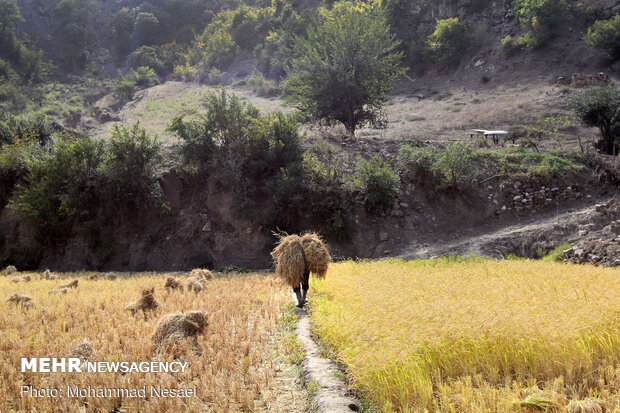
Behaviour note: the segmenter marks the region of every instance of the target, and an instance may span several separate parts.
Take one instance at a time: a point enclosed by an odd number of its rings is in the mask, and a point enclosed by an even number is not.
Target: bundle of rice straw
[[[67,284],[62,285],[58,287],[58,289],[69,288],[77,288],[79,283],[79,281],[78,279],[74,279],[73,281]]]
[[[202,281],[205,281],[214,279],[214,275],[213,274],[210,270],[206,269],[204,269],[196,268],[191,271],[189,275],[190,277],[194,277],[197,278]]]
[[[27,282],[31,281],[31,279],[30,275],[24,275],[24,276],[17,278],[13,279],[12,282],[15,283],[23,282]]]
[[[276,273],[283,279],[285,283],[293,287],[298,286],[302,282],[303,276],[305,270],[309,271],[314,277],[321,279],[325,277],[331,257],[324,243],[316,233],[307,233],[301,236],[295,235],[285,236],[281,238],[278,244],[271,254],[276,263]]]
[[[183,286],[180,280],[171,276],[168,276],[166,280],[164,287],[167,291],[179,289],[181,291],[183,291]]]
[[[203,283],[202,279],[201,279],[197,277],[189,277],[186,282],[188,292],[189,291],[193,291],[197,293],[203,291],[205,287]]]
[[[156,352],[169,349],[181,343],[188,338],[193,338],[194,344],[197,345],[197,336],[204,333],[204,331],[208,325],[208,313],[201,311],[190,311],[185,314],[179,313],[168,314],[162,317],[158,322],[155,330],[151,338],[153,349]]]
[[[71,348],[69,352],[69,357],[79,358],[83,360],[88,360],[94,355],[94,350],[92,344],[88,340],[84,339],[77,343],[71,343]]]
[[[7,302],[14,304],[17,306],[21,306],[23,308],[30,308],[35,306],[34,301],[28,296],[15,293],[7,299]]]
[[[17,272],[17,268],[15,266],[11,265],[9,265],[2,271],[2,275],[10,275],[16,272]]]
[[[57,276],[52,273],[51,272],[49,269],[46,269],[43,274],[42,273],[41,279],[50,280],[57,280],[61,278]]]
[[[147,317],[147,312],[152,311],[154,312],[159,306],[154,296],[154,286],[149,288],[144,288],[141,293],[141,296],[135,301],[127,305],[125,309],[131,312],[132,315],[135,315],[138,311],[142,311],[146,321]]]

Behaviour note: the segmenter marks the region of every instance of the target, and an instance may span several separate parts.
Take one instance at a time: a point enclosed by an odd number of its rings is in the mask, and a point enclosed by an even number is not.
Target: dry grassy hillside
[[[386,108],[389,121],[387,129],[381,130],[366,128],[360,129],[356,134],[359,139],[379,149],[381,142],[396,143],[414,139],[430,142],[443,142],[455,139],[468,139],[467,129],[475,128],[508,130],[512,125],[525,125],[548,130],[542,118],[571,117],[565,106],[566,97],[573,92],[550,85],[548,81],[540,79],[523,85],[513,84],[481,89],[464,87],[447,88],[439,90],[415,81],[406,87],[417,92],[402,92],[392,95]],[[171,81],[140,92],[134,100],[119,110],[120,124],[130,126],[137,122],[149,132],[157,135],[170,145],[177,140],[167,129],[173,117],[185,111],[199,108],[201,99],[205,92],[215,90],[214,86]],[[561,137],[546,140],[542,146],[552,149],[578,149],[578,136],[584,143],[595,140],[599,134],[596,128],[583,128],[573,119],[570,125],[559,130]],[[266,112],[278,110],[288,111],[293,110],[280,98],[265,98],[257,96],[254,92],[242,86],[229,87],[228,91]],[[114,123],[110,122],[96,126],[90,133],[101,138],[108,137]],[[310,136],[325,134],[322,130],[313,131],[311,127]],[[419,99],[417,95],[422,95],[425,99]]]

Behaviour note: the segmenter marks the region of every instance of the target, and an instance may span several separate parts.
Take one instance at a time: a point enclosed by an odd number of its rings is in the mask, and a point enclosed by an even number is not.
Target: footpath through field
[[[346,413],[359,410],[359,401],[351,395],[345,382],[338,374],[339,370],[335,362],[327,358],[321,357],[319,348],[312,335],[310,321],[306,310],[297,308],[296,313],[300,318],[296,327],[297,336],[302,345],[305,354],[302,362],[303,378],[307,386],[311,383],[318,387],[312,398],[312,407],[317,411],[327,413]]]

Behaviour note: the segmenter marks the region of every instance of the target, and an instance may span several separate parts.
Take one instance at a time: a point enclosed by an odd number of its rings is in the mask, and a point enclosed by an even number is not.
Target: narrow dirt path
[[[296,309],[296,313],[300,318],[296,327],[297,336],[302,345],[305,355],[302,363],[303,379],[306,384],[314,382],[317,389],[311,396],[312,411],[327,413],[349,413],[353,411],[359,411],[359,400],[349,394],[348,388],[344,380],[336,374],[340,371],[335,362],[327,358],[321,357],[319,348],[312,335],[310,319],[305,309]]]
[[[465,256],[472,255],[494,255],[499,256],[503,246],[508,243],[517,244],[547,237],[551,235],[563,240],[569,241],[579,236],[580,227],[592,221],[592,216],[596,210],[596,205],[589,205],[576,210],[572,210],[552,216],[546,216],[532,222],[512,225],[489,232],[448,242],[442,242],[421,247],[413,248],[399,256],[399,258],[408,259],[437,257],[452,254],[457,254]]]

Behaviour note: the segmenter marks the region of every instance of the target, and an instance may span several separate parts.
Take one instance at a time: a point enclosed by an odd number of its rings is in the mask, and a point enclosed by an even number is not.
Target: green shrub
[[[508,55],[512,54],[517,50],[518,46],[517,42],[515,40],[512,35],[508,35],[503,38],[502,37],[501,43],[502,51]]]
[[[152,46],[141,46],[130,54],[127,59],[129,64],[132,68],[137,68],[143,66],[147,66],[159,73],[163,73],[163,64],[159,58],[158,53],[156,48]]]
[[[136,124],[130,130],[115,124],[107,148],[108,155],[104,167],[104,172],[106,180],[106,199],[115,201],[116,206],[125,207],[127,211],[141,210],[157,204],[163,194],[159,183],[164,159],[162,146],[156,137],[148,136],[145,129]]]
[[[460,59],[469,47],[470,43],[469,31],[467,25],[459,20],[459,18],[451,18],[447,19],[437,20],[435,31],[429,37],[427,42],[428,48],[428,52],[433,60],[439,63],[446,64],[454,63]]]
[[[147,66],[141,66],[136,69],[131,69],[131,70],[128,76],[129,80],[133,81],[139,89],[143,89],[159,84],[159,79],[155,71],[151,68]]]
[[[399,167],[407,178],[422,185],[435,183],[437,179],[435,172],[435,167],[439,154],[437,150],[432,146],[422,147],[407,144],[400,147],[398,157]]]
[[[173,72],[173,78],[179,80],[183,80],[188,81],[194,79],[197,73],[197,69],[186,62],[185,64],[175,66]]]
[[[620,90],[615,84],[609,83],[608,85],[592,88],[572,96],[568,100],[568,104],[580,121],[587,126],[598,127],[602,135],[596,145],[598,149],[607,154],[617,154],[620,144],[619,140],[620,136]]]
[[[518,143],[521,147],[534,149],[538,151],[538,146],[541,140],[543,140],[545,134],[543,130],[536,128],[528,126],[520,125],[513,125],[509,127],[507,139],[515,143]]]
[[[18,139],[33,139],[37,140],[40,146],[44,147],[51,143],[53,136],[53,129],[47,120],[42,117],[36,117],[32,118],[21,116],[10,116],[0,122],[0,147],[5,144],[10,143]]]
[[[598,20],[589,28],[587,33],[584,37],[584,40],[592,47],[598,50],[608,59],[612,61],[620,59],[620,15],[617,15],[607,20]]]
[[[138,89],[137,85],[132,80],[126,79],[121,79],[115,84],[114,89],[115,94],[123,101],[128,101],[132,99],[134,94]]]
[[[440,154],[435,165],[437,172],[442,178],[442,180],[456,187],[472,184],[476,176],[473,166],[473,158],[474,148],[466,142],[461,141],[457,141],[449,144],[447,148]]]
[[[202,100],[202,112],[189,111],[174,117],[168,129],[173,132],[181,139],[180,152],[184,167],[189,171],[196,172],[203,172],[215,165],[224,156],[231,151],[235,150],[239,143],[248,139],[248,128],[260,115],[258,109],[240,100],[235,94],[228,95],[223,88],[219,93],[207,93]]]
[[[398,157],[401,173],[407,178],[420,184],[436,184],[440,183],[464,186],[474,183],[478,178],[489,177],[498,175],[534,177],[548,180],[552,178],[569,179],[581,173],[587,168],[593,168],[600,163],[598,159],[588,152],[584,154],[561,152],[542,153],[515,146],[498,149],[477,149],[464,142],[456,142],[451,144],[442,152],[433,147],[417,147],[410,145],[405,145],[400,148]],[[517,126],[513,128],[527,135],[529,128]]]
[[[217,68],[216,67],[212,67],[209,72],[208,74],[208,78],[211,83],[219,83],[225,74]]]
[[[567,243],[559,246],[555,248],[546,254],[547,255],[542,256],[543,254],[538,254],[543,257],[541,259],[541,261],[546,262],[562,262],[561,255],[565,250],[569,249],[573,246],[572,245]]]
[[[15,137],[8,143],[0,147],[0,209],[4,208],[15,188],[16,184],[24,180],[28,173],[29,165],[39,159],[45,156],[45,152],[39,143],[37,137],[31,133],[21,137]]]
[[[115,93],[121,100],[126,101],[131,100],[136,91],[156,85],[159,83],[159,78],[156,73],[152,68],[145,66],[141,66],[136,69],[130,69],[130,72],[125,76],[120,76],[114,88]]]
[[[100,203],[96,192],[100,182],[100,168],[105,159],[104,141],[90,138],[65,137],[56,144],[52,153],[44,157],[32,159],[28,166],[29,171],[24,183],[17,186],[10,208],[24,219],[40,237],[50,240],[65,239],[72,233],[72,228],[75,223],[84,223],[96,219]]]
[[[237,53],[238,47],[231,35],[231,28],[233,15],[231,10],[225,10],[217,14],[212,22],[206,27],[203,33],[199,36],[187,55],[188,63],[195,66],[199,64],[204,67],[206,73],[213,66],[223,70],[227,65],[231,63]]]
[[[390,208],[395,200],[400,194],[400,182],[397,174],[380,158],[375,156],[368,161],[361,159],[357,162],[355,170],[355,177],[357,185],[364,191],[365,197],[365,206],[368,211],[375,214],[383,212]]]
[[[238,198],[238,213],[259,216],[263,223],[276,224],[283,228],[291,228],[301,207],[304,174],[302,141],[296,116],[283,114],[279,112],[262,116],[258,109],[221,90],[219,93],[208,93],[204,98],[201,112],[188,112],[174,118],[169,128],[182,140],[179,147],[181,160],[187,171],[200,176],[209,173],[234,190]]]
[[[563,22],[566,15],[567,5],[565,0],[516,0],[513,4],[513,9],[521,25],[528,32],[519,38],[519,44],[526,46],[535,47],[541,46],[548,39],[553,36],[558,28]]]
[[[258,96],[267,97],[272,97],[278,95],[279,91],[279,87],[274,81],[266,79],[260,72],[254,71],[252,75],[248,78],[247,83]]]
[[[474,163],[480,172],[488,176],[500,174],[514,176],[519,175],[540,178],[547,180],[554,178],[566,179],[571,178],[585,170],[583,161],[587,158],[564,152],[542,153],[530,150],[520,147],[507,147],[499,150],[479,150],[474,153]]]
[[[354,214],[354,205],[356,198],[352,187],[349,183],[347,174],[342,167],[341,159],[333,158],[334,154],[330,153],[327,160],[323,160],[315,153],[307,153],[304,158],[304,167],[306,179],[306,190],[308,194],[304,200],[304,204],[310,206],[308,213],[316,219],[327,223],[327,234],[341,241],[350,240],[358,218]]]

